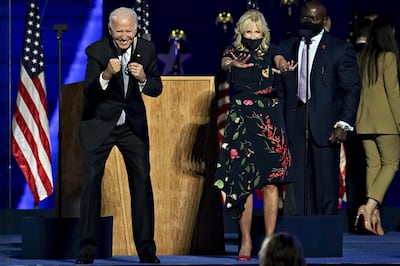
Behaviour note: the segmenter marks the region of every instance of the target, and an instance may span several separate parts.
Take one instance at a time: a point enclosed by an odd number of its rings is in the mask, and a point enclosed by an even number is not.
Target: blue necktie
[[[128,64],[129,60],[127,52],[121,55],[121,71],[123,75],[124,91],[124,97],[126,97],[129,81]],[[125,122],[125,117],[126,115],[124,110],[122,110],[122,112],[117,122],[117,124],[118,126],[124,124]]]

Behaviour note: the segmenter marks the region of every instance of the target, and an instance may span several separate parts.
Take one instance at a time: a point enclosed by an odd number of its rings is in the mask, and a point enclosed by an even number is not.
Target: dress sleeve
[[[233,45],[229,45],[227,46],[226,46],[223,52],[222,57],[228,57],[232,58],[231,53],[235,51],[233,50],[235,50]]]

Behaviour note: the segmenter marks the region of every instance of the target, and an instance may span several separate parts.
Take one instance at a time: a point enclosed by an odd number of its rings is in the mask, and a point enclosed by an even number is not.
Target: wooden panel
[[[206,76],[202,77],[194,76],[166,76],[162,78],[164,89],[162,95],[156,98],[145,97],[149,126],[151,174],[155,204],[155,239],[159,255],[170,255],[189,254],[191,242],[204,182],[204,178],[201,174],[205,167],[204,162],[197,163],[193,159],[194,149],[198,129],[209,121],[209,107],[214,95],[214,77]],[[105,175],[103,181],[102,215],[110,215],[114,216],[113,241],[113,255],[136,255],[136,250],[132,238],[130,207],[130,200],[125,167],[123,163],[122,157],[117,148],[114,148],[107,162]]]
[[[79,215],[82,169],[82,157],[81,148],[79,140],[79,122],[81,118],[83,106],[83,94],[84,82],[78,82],[65,85],[62,88],[62,100],[60,108],[61,116],[60,126],[61,130],[59,133],[60,142],[58,163],[59,175],[59,179],[56,185],[57,205],[56,203],[57,212],[63,217],[78,217]]]

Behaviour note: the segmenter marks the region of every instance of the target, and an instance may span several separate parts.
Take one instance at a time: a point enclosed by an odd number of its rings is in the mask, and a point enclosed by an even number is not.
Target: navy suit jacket
[[[113,75],[106,90],[102,89],[99,79],[101,72],[105,70],[110,59],[118,57],[117,49],[113,43],[111,38],[105,37],[86,47],[86,53],[88,58],[85,78],[84,103],[84,108],[80,126],[80,139],[81,143],[85,149],[92,151],[100,146],[116,125],[123,108],[125,110],[126,116],[126,121],[137,135],[148,145],[148,132],[146,112],[141,92],[140,93],[138,82],[133,76],[130,76],[129,86],[126,97],[124,97],[123,75],[121,71]],[[131,53],[131,60],[142,64],[147,77],[147,81],[142,92],[147,95],[155,97],[161,94],[162,90],[162,84],[157,64],[157,60],[156,51],[153,43],[138,37],[135,51]]]
[[[334,37],[325,31],[318,46],[311,70],[310,78],[311,98],[308,102],[309,124],[309,129],[313,138],[318,145],[323,146],[329,146],[329,137],[333,129],[334,124],[339,120],[344,121],[354,126],[359,101],[360,89],[360,80],[358,67],[354,49],[352,44]],[[284,110],[288,135],[290,141],[290,135],[296,131],[294,120],[298,106],[297,90],[298,86],[298,71],[292,71],[282,75],[282,83],[284,91]],[[279,46],[284,57],[288,60],[293,60],[298,61],[298,49],[300,41],[300,37],[294,36],[282,41]]]

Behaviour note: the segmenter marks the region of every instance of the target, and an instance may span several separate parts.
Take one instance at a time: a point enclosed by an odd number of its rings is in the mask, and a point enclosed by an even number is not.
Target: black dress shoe
[[[75,264],[92,264],[94,260],[94,258],[92,257],[80,257],[76,259]]]
[[[140,257],[140,263],[150,263],[159,264],[160,262],[159,258],[157,256],[153,255],[149,255],[149,256]]]

